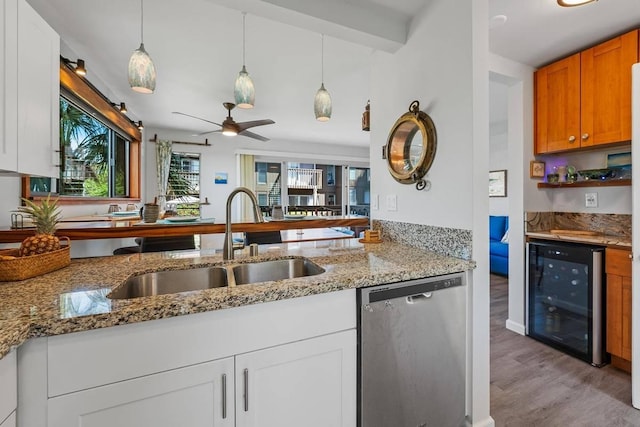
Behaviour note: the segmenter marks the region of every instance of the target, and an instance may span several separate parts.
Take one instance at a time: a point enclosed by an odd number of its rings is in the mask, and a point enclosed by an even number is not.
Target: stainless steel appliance
[[[362,427],[419,426],[456,427],[465,425],[466,325],[466,272],[359,289],[358,344],[359,369],[358,376],[358,425]]]
[[[527,335],[551,346],[590,363],[595,366],[600,366],[607,362],[604,341],[604,263],[604,248],[599,246],[543,241],[532,241],[527,244],[527,293],[528,297],[527,312]]]

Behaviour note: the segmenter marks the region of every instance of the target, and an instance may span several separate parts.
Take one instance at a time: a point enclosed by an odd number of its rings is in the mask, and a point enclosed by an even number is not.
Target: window
[[[29,198],[36,198],[50,192],[60,194],[62,202],[81,199],[84,203],[93,199],[97,203],[106,198],[139,198],[140,190],[140,132],[131,120],[116,109],[110,101],[85,79],[78,76],[61,61],[60,72],[61,95],[60,100],[60,174],[58,179],[35,177],[27,177],[23,180],[22,197]]]
[[[256,162],[255,167],[256,165],[256,180],[257,184],[263,184],[261,185],[267,184],[267,164],[265,163],[260,162]]]
[[[200,180],[200,154],[194,153],[186,153],[174,152],[171,156],[171,160],[168,179],[167,200],[167,210],[174,211],[179,215],[188,216],[200,216],[200,196],[199,192]]]

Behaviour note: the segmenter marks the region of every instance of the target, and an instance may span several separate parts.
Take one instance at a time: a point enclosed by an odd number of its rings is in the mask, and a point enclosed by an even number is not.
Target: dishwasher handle
[[[426,300],[431,299],[434,293],[430,292],[426,292],[428,293],[423,293],[406,297],[406,303],[409,304],[413,304],[421,302],[426,302]]]

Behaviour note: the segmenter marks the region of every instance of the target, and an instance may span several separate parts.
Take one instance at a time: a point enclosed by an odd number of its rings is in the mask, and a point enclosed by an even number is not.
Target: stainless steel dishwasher
[[[466,328],[466,272],[358,289],[359,314],[358,319],[358,423],[360,427],[457,427],[465,425]]]

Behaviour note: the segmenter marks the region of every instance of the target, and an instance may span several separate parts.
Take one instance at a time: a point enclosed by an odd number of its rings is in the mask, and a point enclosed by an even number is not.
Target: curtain
[[[156,144],[156,165],[157,177],[158,201],[161,210],[164,210],[165,206],[169,172],[170,168],[172,148],[172,142],[169,140],[158,140]]]
[[[243,186],[251,190],[255,193],[255,173],[254,156],[252,155],[240,154],[240,186]],[[251,203],[246,196],[239,197],[241,205],[242,221],[247,222],[253,222],[254,217]]]

